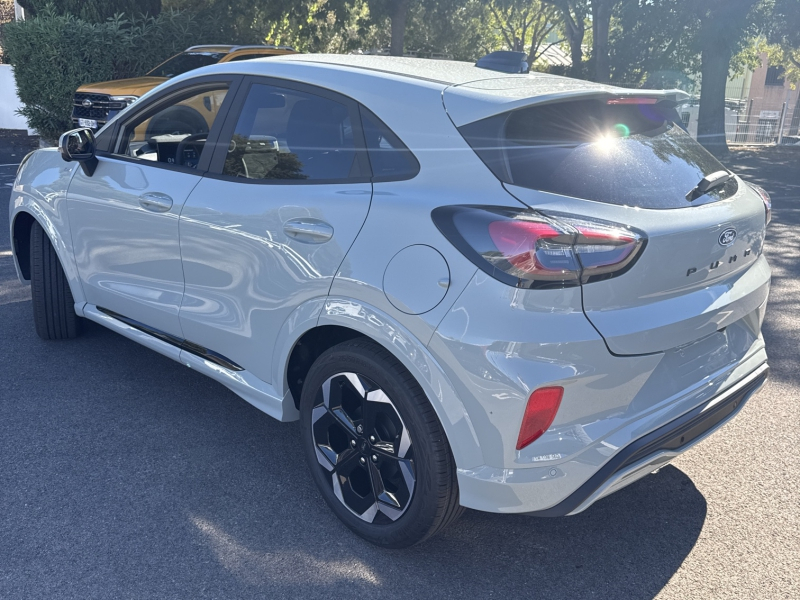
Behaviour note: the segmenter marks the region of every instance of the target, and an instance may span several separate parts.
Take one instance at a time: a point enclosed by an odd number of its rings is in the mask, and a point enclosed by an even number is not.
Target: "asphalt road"
[[[635,598],[800,598],[800,388],[798,299],[800,270],[800,151],[737,155],[731,162],[746,177],[760,181],[774,195],[775,213],[766,248],[776,273],[765,329],[773,369],[771,380],[732,423],[661,471],[601,501],[581,515],[554,520],[469,512],[445,533],[423,545],[404,551],[382,551],[353,536],[328,510],[307,474],[299,446],[298,425],[275,422],[209,379],[89,322],[82,338],[67,342],[43,342],[34,333],[28,289],[16,281],[10,253],[6,208],[15,168],[0,166],[0,599],[183,598]]]

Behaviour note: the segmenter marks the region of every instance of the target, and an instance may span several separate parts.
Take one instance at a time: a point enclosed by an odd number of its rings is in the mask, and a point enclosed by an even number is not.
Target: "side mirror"
[[[92,130],[87,128],[81,128],[66,132],[60,136],[58,147],[63,160],[69,162],[74,161],[79,162],[85,174],[90,177],[92,176],[98,163],[95,153],[95,139]]]

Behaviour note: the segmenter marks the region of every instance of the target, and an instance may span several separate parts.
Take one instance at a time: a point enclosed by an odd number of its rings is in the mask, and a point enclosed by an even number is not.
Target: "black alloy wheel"
[[[458,499],[455,463],[445,434],[436,413],[418,383],[396,358],[379,345],[365,338],[357,338],[337,345],[323,353],[311,367],[303,384],[300,406],[301,429],[305,454],[314,480],[323,497],[335,514],[353,531],[370,542],[387,548],[402,548],[424,541],[454,521],[462,512]]]
[[[317,460],[323,469],[330,473],[331,484],[334,494],[354,515],[369,523],[396,521],[407,509],[413,496],[415,484],[413,449],[410,435],[390,398],[371,379],[351,372],[332,375],[320,387],[312,413],[312,432]]]

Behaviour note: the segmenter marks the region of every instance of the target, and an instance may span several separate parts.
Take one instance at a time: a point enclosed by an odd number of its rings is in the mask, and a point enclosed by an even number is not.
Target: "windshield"
[[[491,170],[504,182],[527,188],[607,203],[655,209],[681,208],[709,203],[733,195],[738,188],[734,179],[689,203],[685,197],[705,176],[726,169],[677,124],[678,116],[674,110],[650,103],[634,104],[608,104],[606,99],[572,101],[524,108],[464,126],[459,130]]]
[[[149,76],[170,78],[182,74],[191,70],[217,63],[224,55],[223,53],[183,53],[173,57],[160,65],[148,73]]]

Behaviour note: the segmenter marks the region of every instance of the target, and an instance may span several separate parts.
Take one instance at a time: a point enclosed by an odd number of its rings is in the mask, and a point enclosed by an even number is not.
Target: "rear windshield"
[[[608,203],[652,209],[668,209],[700,205],[726,198],[736,193],[737,183],[734,179],[689,203],[685,197],[705,176],[725,169],[717,160],[683,130],[675,110],[651,104],[608,104],[606,100],[581,100],[525,108],[492,117],[460,127],[460,132],[497,177],[507,183],[527,188]]]
[[[147,74],[150,76],[170,78],[198,68],[215,64],[225,55],[222,53],[183,53],[173,57],[160,65]]]

